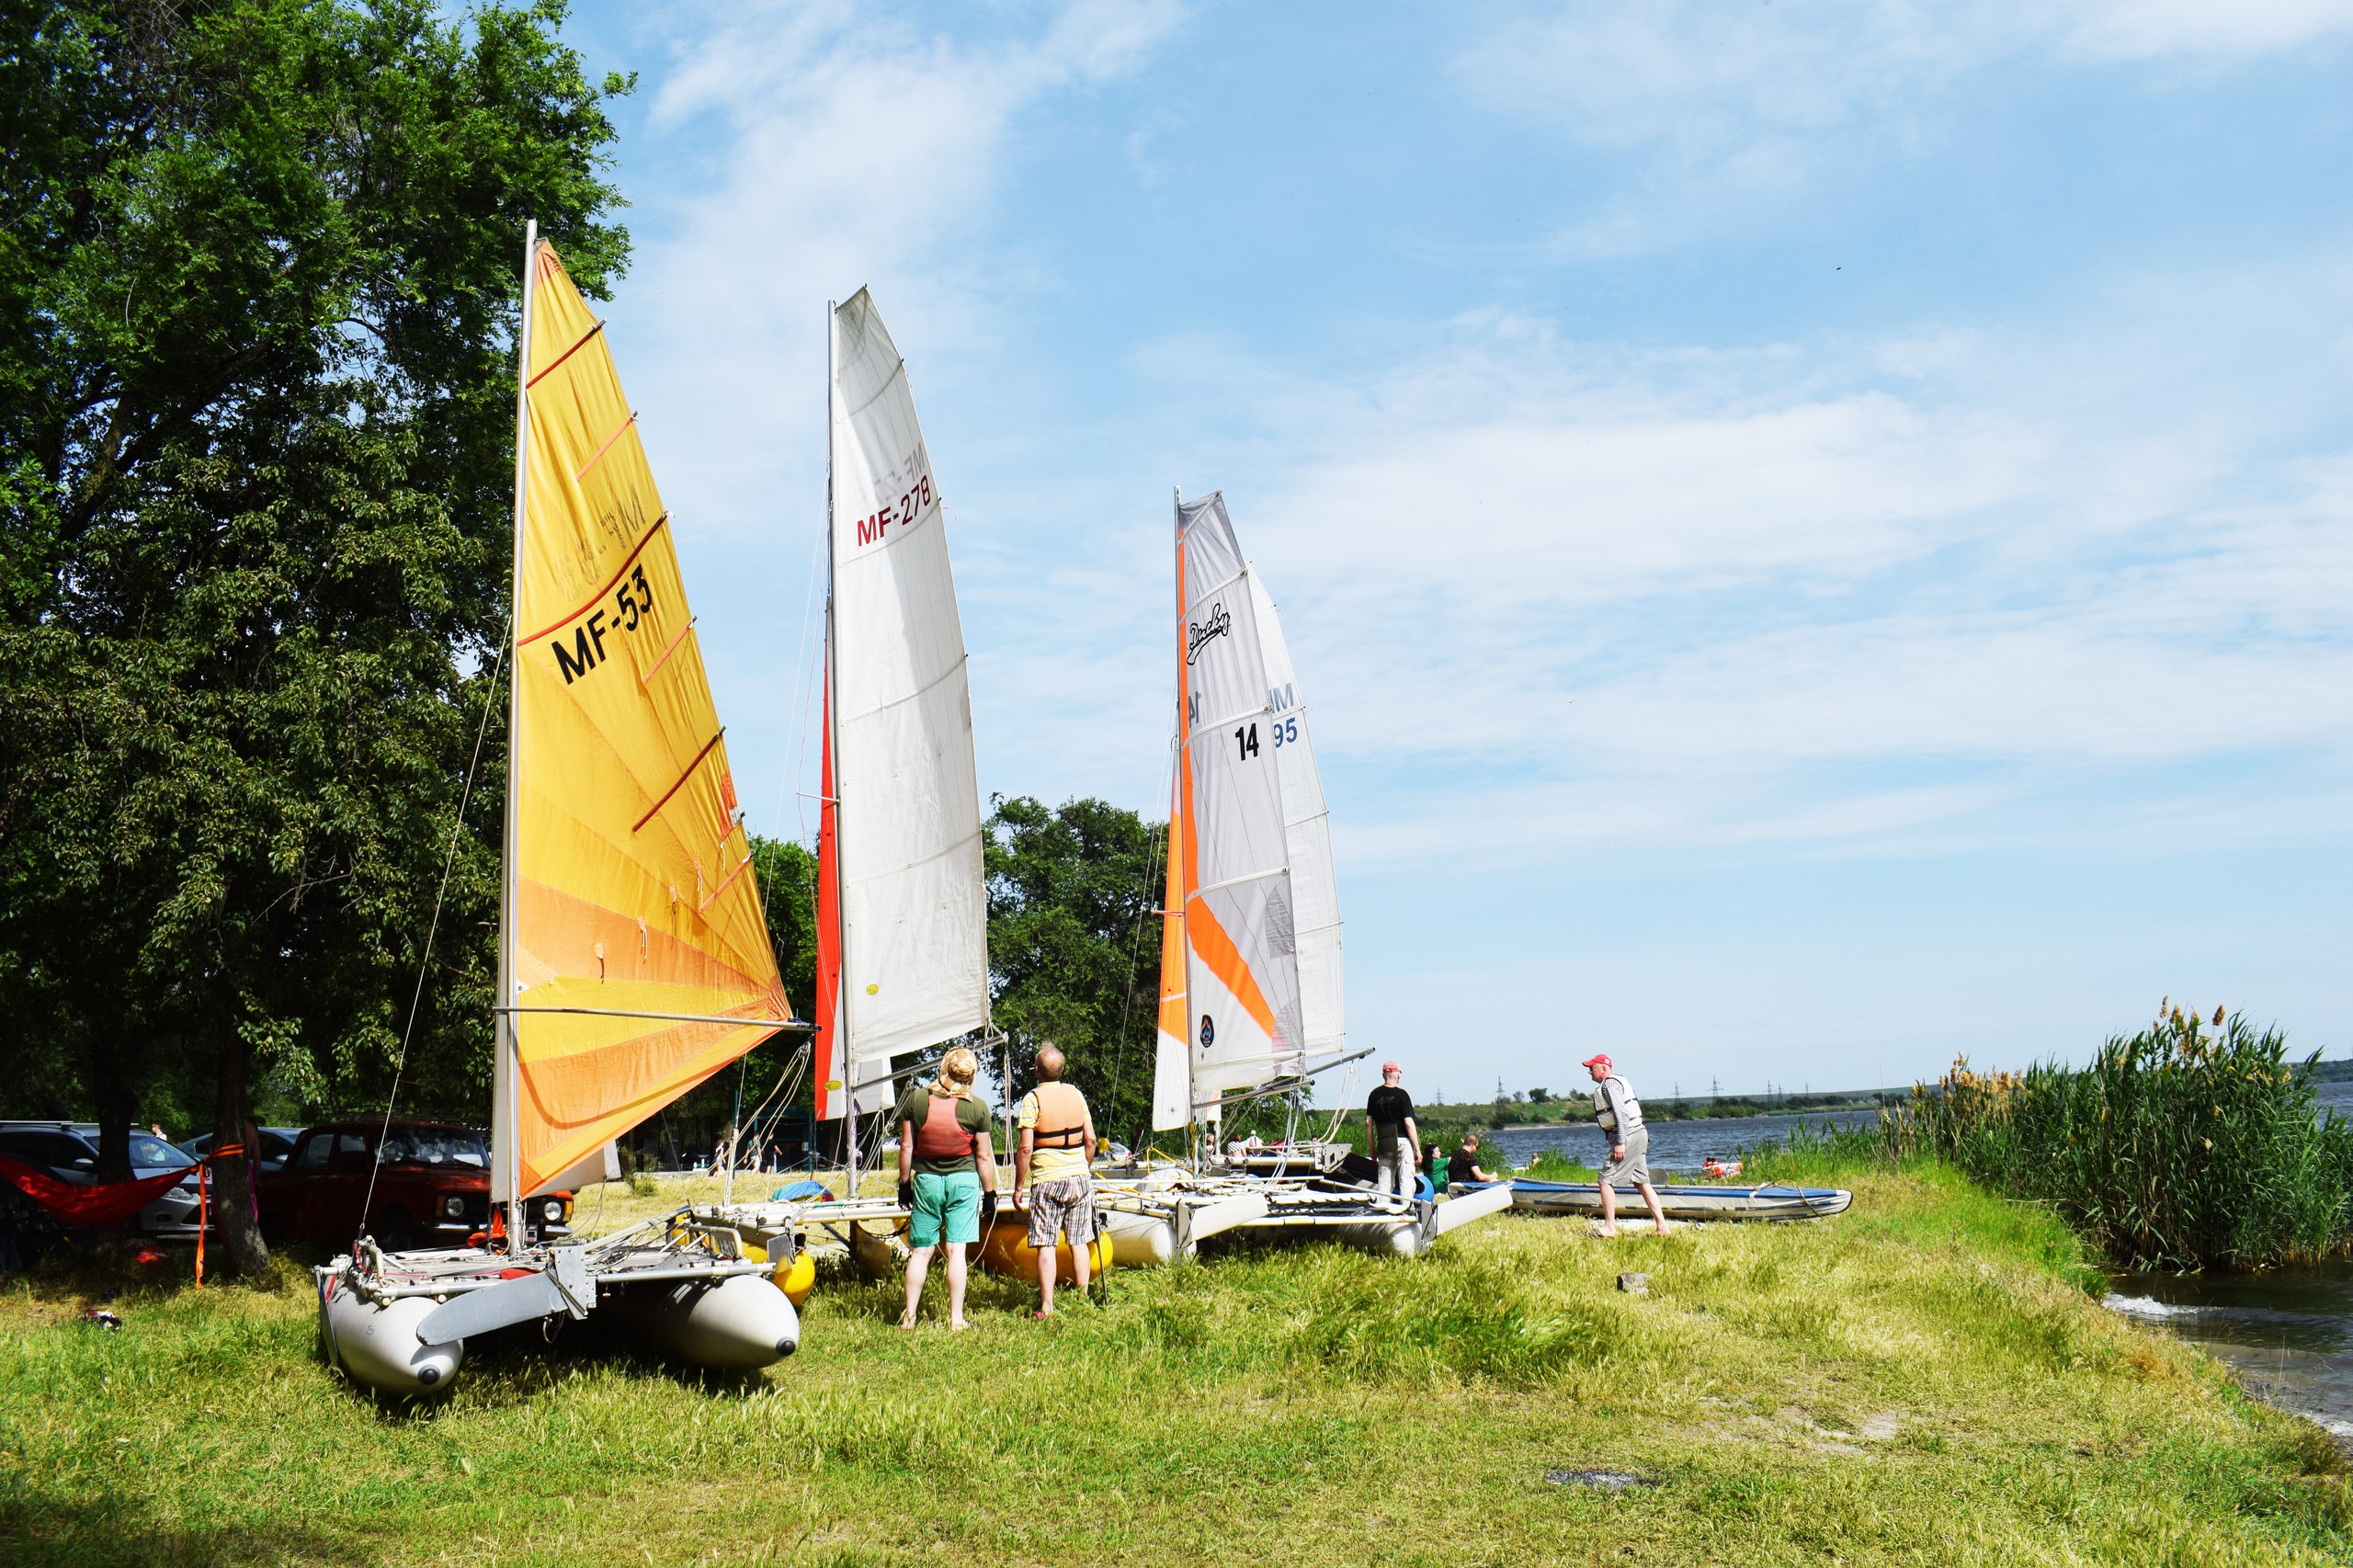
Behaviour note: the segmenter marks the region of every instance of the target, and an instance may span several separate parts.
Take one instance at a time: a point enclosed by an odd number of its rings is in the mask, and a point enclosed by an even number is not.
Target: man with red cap
[[[1384,1206],[1393,1182],[1397,1208],[1415,1195],[1415,1174],[1420,1159],[1418,1136],[1410,1098],[1401,1086],[1402,1066],[1392,1060],[1381,1064],[1381,1085],[1371,1092],[1366,1108],[1368,1152],[1378,1166],[1374,1191]]]
[[[1669,1233],[1658,1197],[1650,1182],[1647,1165],[1647,1136],[1639,1102],[1624,1079],[1614,1074],[1610,1058],[1599,1053],[1583,1062],[1596,1085],[1594,1096],[1596,1119],[1609,1139],[1608,1158],[1599,1175],[1599,1191],[1602,1211],[1601,1236],[1617,1236],[1614,1184],[1631,1181],[1643,1196],[1659,1235]]]

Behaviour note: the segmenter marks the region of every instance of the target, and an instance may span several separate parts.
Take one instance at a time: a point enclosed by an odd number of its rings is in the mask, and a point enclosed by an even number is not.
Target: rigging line
[[[1155,857],[1166,847],[1167,836],[1165,829],[1148,848],[1143,894],[1144,908],[1140,912],[1133,939],[1116,1051],[1109,1110],[1118,1115],[1119,1096],[1128,1044],[1128,1028],[1135,991],[1135,975],[1144,925],[1157,915],[1158,898],[1154,896]],[[1174,801],[1174,751],[1172,747],[1169,782],[1163,797]],[[1153,977],[1156,994],[1158,986],[1158,975]]]
[[[409,1012],[404,1031],[378,1142],[379,1160],[371,1162],[369,1185],[361,1210],[361,1222],[364,1227],[381,1165],[381,1151],[389,1129],[405,1062],[405,1055],[413,1037],[449,883],[454,866],[454,858],[477,772],[488,720],[505,666],[503,659],[512,637],[512,614],[501,638],[490,681],[486,685],[483,709],[445,858],[445,863]]]

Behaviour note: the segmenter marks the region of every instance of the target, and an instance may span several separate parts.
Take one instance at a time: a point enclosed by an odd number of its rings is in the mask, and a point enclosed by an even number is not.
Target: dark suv
[[[323,1124],[307,1129],[282,1166],[260,1179],[262,1222],[270,1236],[344,1247],[365,1231],[389,1250],[463,1245],[472,1234],[486,1230],[490,1217],[488,1153],[481,1131],[456,1124],[395,1119],[389,1124],[374,1119]],[[561,1192],[531,1199],[525,1207],[530,1226],[541,1237],[567,1235],[573,1194]]]

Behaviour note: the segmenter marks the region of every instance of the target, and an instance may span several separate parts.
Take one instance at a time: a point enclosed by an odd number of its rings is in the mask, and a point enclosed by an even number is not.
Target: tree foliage
[[[987,827],[985,860],[989,889],[989,945],[995,1023],[1009,1035],[1015,1085],[1034,1083],[1036,1051],[1051,1040],[1069,1056],[1068,1079],[1087,1096],[1100,1131],[1127,1138],[1148,1125],[1155,1044],[1161,926],[1158,910],[1165,830],[1131,811],[1091,799],[1074,800],[1051,810],[1031,797],[998,798]]]
[[[257,1070],[306,1108],[382,1103],[450,845],[457,855],[404,1103],[478,1109],[484,1094],[504,710],[491,669],[504,627],[514,422],[513,325],[525,216],[536,216],[584,287],[599,292],[628,248],[602,167],[617,78],[594,87],[556,34],[563,7],[484,8],[451,22],[423,0],[54,0],[6,8],[0,45],[0,511],[8,535],[0,600],[0,986],[29,1062],[11,1098],[94,1104],[111,1131],[160,1094],[233,1140]],[[458,800],[485,712],[484,770],[462,823]]]

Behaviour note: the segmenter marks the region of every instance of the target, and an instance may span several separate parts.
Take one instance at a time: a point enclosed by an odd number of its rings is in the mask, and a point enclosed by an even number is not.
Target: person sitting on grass
[[[1598,1176],[1602,1221],[1599,1234],[1607,1239],[1616,1237],[1615,1184],[1631,1181],[1642,1194],[1659,1235],[1669,1233],[1660,1201],[1649,1179],[1647,1165],[1647,1135],[1639,1103],[1626,1081],[1614,1074],[1610,1059],[1604,1053],[1583,1062],[1596,1085],[1594,1096],[1596,1119],[1608,1140],[1608,1157]]]
[[[1465,1131],[1457,1152],[1449,1158],[1448,1171],[1449,1183],[1487,1183],[1503,1179],[1499,1173],[1486,1169],[1481,1164],[1482,1155],[1480,1136],[1473,1131]]]
[[[898,1199],[911,1213],[902,1329],[913,1329],[931,1256],[937,1245],[946,1243],[951,1330],[965,1330],[966,1246],[979,1242],[982,1225],[995,1214],[997,1177],[990,1139],[991,1113],[971,1092],[979,1064],[975,1052],[960,1045],[945,1054],[938,1082],[912,1087],[899,1104]]]
[[[1091,1166],[1097,1142],[1087,1104],[1080,1090],[1061,1081],[1067,1063],[1063,1052],[1049,1043],[1039,1050],[1036,1060],[1039,1084],[1018,1107],[1019,1142],[1016,1152],[1015,1204],[1029,1212],[1028,1240],[1036,1252],[1040,1295],[1040,1318],[1053,1316],[1058,1267],[1057,1235],[1066,1236],[1072,1251],[1076,1289],[1084,1296],[1090,1281],[1091,1251],[1097,1233]]]

